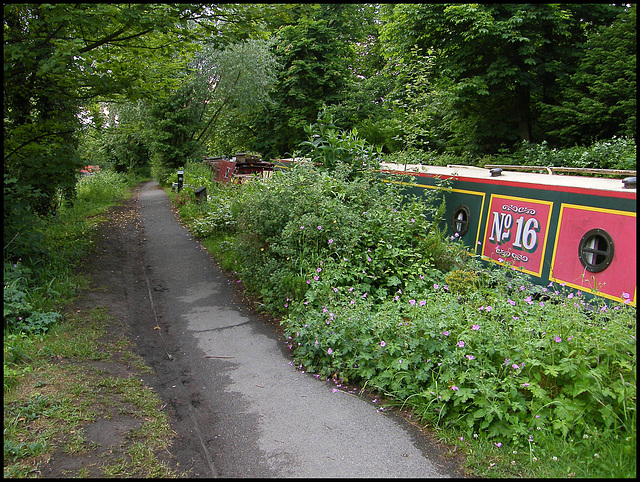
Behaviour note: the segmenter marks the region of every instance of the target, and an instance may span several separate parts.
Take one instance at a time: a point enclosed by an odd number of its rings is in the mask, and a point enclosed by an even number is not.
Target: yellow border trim
[[[636,216],[635,212],[615,210],[604,208],[591,207],[566,203],[562,203],[560,207],[560,212],[556,231],[557,235],[554,244],[554,248],[551,263],[549,280],[572,287],[573,288],[584,291],[597,296],[624,303],[624,299],[620,296],[618,297],[593,289],[565,280],[561,280],[553,275],[559,238],[558,236],[563,218],[565,208],[601,213],[627,216],[635,218]],[[629,304],[636,307],[637,285],[636,285],[633,297]],[[583,272],[583,278],[586,273],[586,268]]]
[[[549,206],[549,210],[546,225],[545,233],[542,245],[542,249],[539,269],[537,272],[526,269],[522,266],[516,267],[521,271],[527,273],[541,279],[541,274],[543,269],[547,242],[550,229],[550,221],[553,210],[554,201],[545,201],[532,198],[526,198],[496,194],[491,194],[489,204],[489,208],[492,204],[494,197],[502,199],[505,199],[517,201],[531,202],[540,205],[540,204]],[[482,255],[483,260],[506,266],[508,263],[497,261],[487,256]],[[489,216],[487,216],[485,231],[485,236],[488,231],[491,220]]]

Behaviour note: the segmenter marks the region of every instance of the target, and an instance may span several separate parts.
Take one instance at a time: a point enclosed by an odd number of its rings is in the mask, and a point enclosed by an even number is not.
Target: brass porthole
[[[457,235],[462,236],[468,231],[470,223],[470,211],[466,205],[459,205],[454,211],[451,221],[451,228],[454,234],[459,234]]]
[[[610,264],[614,256],[614,244],[610,235],[605,231],[601,229],[592,229],[585,233],[579,244],[578,255],[581,262],[587,271],[592,272],[600,272],[606,269]]]

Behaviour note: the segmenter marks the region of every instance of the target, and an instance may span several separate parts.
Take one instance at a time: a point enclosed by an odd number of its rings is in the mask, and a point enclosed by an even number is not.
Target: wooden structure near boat
[[[427,190],[438,189],[439,179],[449,179],[451,189],[445,193],[446,211],[444,218],[449,235],[459,237],[472,253],[488,263],[508,264],[528,274],[534,283],[546,286],[552,282],[577,289],[587,294],[636,306],[636,201],[635,172],[624,171],[617,174],[634,174],[624,179],[617,179],[524,172],[508,169],[513,166],[433,166],[384,164],[378,173],[383,179],[404,184],[408,192],[420,196]],[[293,159],[275,160],[276,170],[291,168]],[[396,175],[410,175],[407,180],[400,181]]]
[[[254,155],[243,153],[238,153],[230,159],[225,156],[219,157],[204,157],[202,161],[212,169],[214,179],[219,182],[227,183],[228,182],[242,182],[257,174],[267,178],[274,171],[274,164],[263,160],[258,155]]]

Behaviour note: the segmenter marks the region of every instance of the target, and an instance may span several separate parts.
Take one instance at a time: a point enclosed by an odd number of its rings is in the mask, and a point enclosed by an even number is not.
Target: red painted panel
[[[482,252],[482,256],[498,263],[509,263],[513,266],[522,268],[524,272],[540,277],[543,263],[551,213],[553,202],[491,194]]]
[[[236,162],[228,160],[219,160],[218,163],[218,169],[217,173],[216,180],[222,182],[229,182],[233,176],[236,166]]]
[[[551,280],[590,292],[596,287],[600,296],[623,302],[622,293],[628,293],[634,306],[636,302],[636,218],[635,213],[564,204],[561,207],[558,231],[551,266]],[[614,256],[610,265],[601,272],[593,273],[586,270],[580,261],[578,251],[581,238],[591,229],[602,229],[611,236],[614,247]]]

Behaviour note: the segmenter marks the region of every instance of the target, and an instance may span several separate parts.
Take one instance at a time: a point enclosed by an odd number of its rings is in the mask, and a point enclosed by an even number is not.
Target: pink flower
[[[410,305],[415,305],[416,301],[412,299],[413,300],[409,300]]]
[[[327,352],[329,355],[332,354],[332,350],[330,347]]]
[[[438,284],[434,284],[433,286],[435,290],[438,290],[439,289],[439,285]]]
[[[386,346],[386,342],[385,341],[381,341],[381,344],[380,342],[381,347],[385,347]]]
[[[472,326],[472,330],[475,330],[476,331],[480,329],[479,325],[476,324]]]
[[[322,230],[322,227],[320,226],[317,227],[318,230]]]
[[[444,330],[443,335],[448,336],[449,336],[450,332],[449,331],[445,331]]]
[[[469,360],[473,360],[475,357],[472,355],[466,355],[466,356]]]
[[[333,239],[329,239],[328,242],[330,244],[331,244],[335,241]]]
[[[503,445],[499,442],[498,443],[494,443],[495,446],[499,448]]]
[[[562,340],[559,336],[556,335],[554,339],[556,343],[560,343]]]
[[[464,341],[460,340],[457,344],[458,347],[463,348],[465,346]]]
[[[457,391],[460,389],[458,387],[454,385],[454,386],[451,387],[452,390]]]

